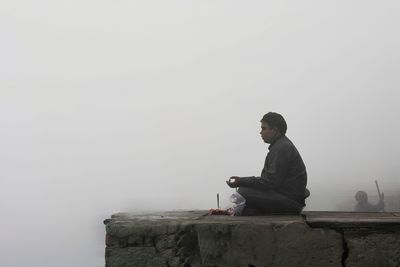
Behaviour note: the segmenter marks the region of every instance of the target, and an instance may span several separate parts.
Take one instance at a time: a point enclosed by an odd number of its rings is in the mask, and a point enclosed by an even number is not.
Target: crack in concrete
[[[342,243],[343,249],[341,261],[343,267],[347,266],[346,265],[346,261],[348,257],[349,253],[349,249],[347,243],[344,233],[344,231],[338,231],[339,235],[340,233],[342,237]]]
[[[335,229],[335,231],[341,235],[342,240],[342,244],[343,252],[342,250],[341,263],[342,267],[346,267],[346,261],[349,255],[349,250],[345,236],[343,230]],[[307,218],[306,214],[301,214],[302,217],[305,224],[311,228],[315,229],[307,220]]]

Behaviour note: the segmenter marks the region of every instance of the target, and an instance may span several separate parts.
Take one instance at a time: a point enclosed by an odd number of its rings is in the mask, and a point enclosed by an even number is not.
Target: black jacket
[[[269,151],[266,157],[264,166],[260,177],[241,177],[240,179],[239,186],[250,187],[265,191],[272,190],[282,194],[298,202],[304,206],[306,195],[307,174],[305,165],[298,151],[292,142],[285,136],[281,136],[273,143],[268,147]]]

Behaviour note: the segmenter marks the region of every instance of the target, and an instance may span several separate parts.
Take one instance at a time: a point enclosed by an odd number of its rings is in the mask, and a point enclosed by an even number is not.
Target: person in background
[[[269,144],[269,151],[266,157],[264,167],[259,177],[244,177],[232,176],[226,183],[232,188],[237,188],[238,193],[245,199],[245,207],[238,215],[248,216],[249,215],[259,215],[275,213],[284,213],[299,214],[305,206],[305,200],[311,193],[306,189],[307,179],[307,174],[305,165],[300,154],[293,143],[289,139],[286,135],[287,125],[285,120],[282,115],[274,112],[269,112],[262,117],[261,122],[261,137],[265,143]]]
[[[368,196],[366,192],[364,191],[358,191],[355,196],[355,198],[357,202],[356,206],[354,207],[354,211],[359,212],[376,212],[383,211],[384,209],[384,195],[382,192],[379,197],[379,202],[375,205],[368,202]]]

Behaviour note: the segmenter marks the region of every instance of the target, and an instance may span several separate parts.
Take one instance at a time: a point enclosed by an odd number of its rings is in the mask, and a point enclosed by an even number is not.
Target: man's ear
[[[272,129],[276,135],[281,135],[281,134],[278,128],[277,127],[273,127]]]

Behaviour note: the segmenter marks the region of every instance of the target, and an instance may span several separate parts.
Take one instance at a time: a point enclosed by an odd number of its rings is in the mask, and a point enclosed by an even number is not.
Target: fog
[[[374,191],[376,178],[383,192],[400,189],[398,164],[399,152],[400,72],[399,1],[162,1],[90,0],[54,1],[2,0],[0,4],[0,203],[1,221],[0,266],[10,267],[39,266],[79,267],[104,266],[104,219],[119,211],[136,211],[216,208],[216,192],[225,207],[232,191],[224,182],[232,175],[247,176],[260,174],[268,148],[259,136],[261,116],[270,111],[281,112],[288,124],[287,136],[295,143],[306,164],[311,195],[307,200],[307,210],[336,210],[344,196],[351,196],[358,190]]]

